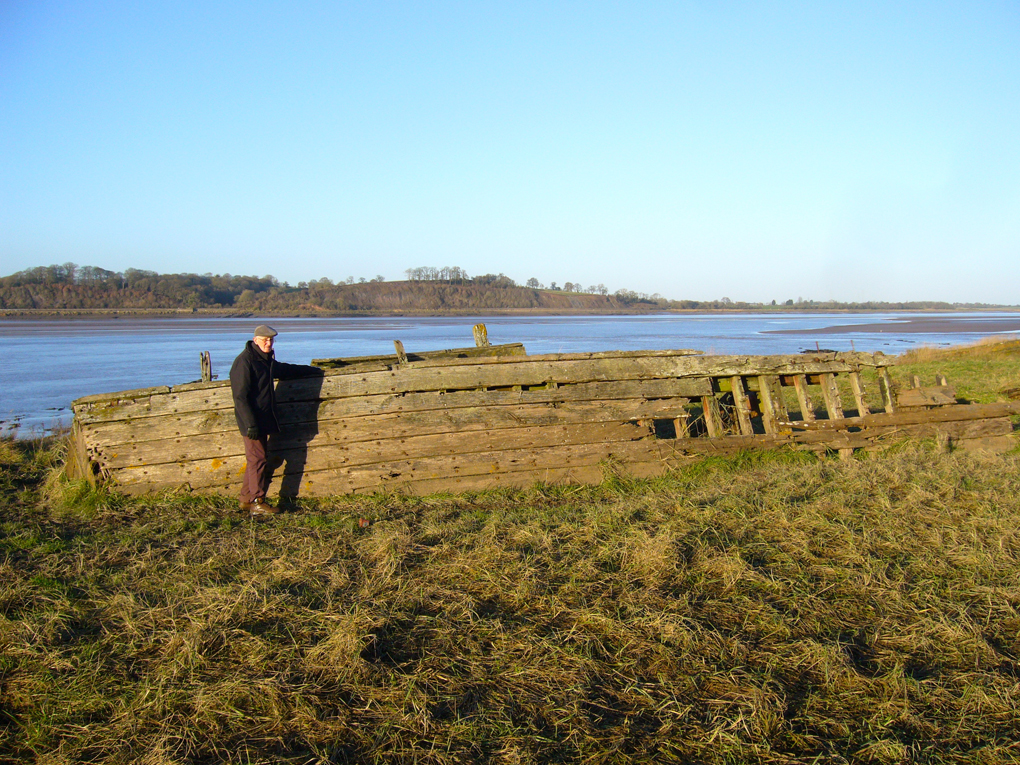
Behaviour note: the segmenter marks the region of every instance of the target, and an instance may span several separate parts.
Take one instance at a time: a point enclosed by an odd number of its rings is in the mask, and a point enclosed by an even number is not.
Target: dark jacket
[[[230,377],[235,416],[240,433],[247,436],[248,427],[257,426],[260,435],[278,433],[280,429],[275,407],[274,379],[291,379],[313,375],[322,371],[314,367],[276,362],[273,351],[266,354],[256,347],[250,339],[245,348],[233,362],[230,372]]]

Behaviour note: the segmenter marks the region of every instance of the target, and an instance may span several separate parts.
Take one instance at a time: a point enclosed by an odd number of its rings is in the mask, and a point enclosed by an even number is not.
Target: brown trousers
[[[240,496],[240,501],[248,503],[257,498],[265,498],[271,477],[271,472],[268,468],[267,453],[267,437],[263,436],[258,439],[252,439],[242,436],[245,448],[246,466]]]

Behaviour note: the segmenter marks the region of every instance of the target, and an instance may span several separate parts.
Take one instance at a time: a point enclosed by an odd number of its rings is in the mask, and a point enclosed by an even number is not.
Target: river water
[[[214,376],[226,380],[231,363],[260,322],[272,325],[280,332],[275,349],[278,360],[306,364],[312,359],[394,353],[393,340],[400,340],[408,352],[472,346],[472,325],[485,322],[491,344],[522,342],[529,354],[615,350],[697,349],[709,354],[777,354],[819,349],[873,351],[895,354],[920,345],[938,346],[967,343],[995,334],[1011,334],[1020,331],[1020,313],[889,314],[704,314],[629,316],[467,317],[419,318],[315,318],[255,319],[196,318],[0,319],[0,434],[33,437],[67,426],[71,420],[70,401],[81,396],[199,380],[201,351],[210,351]]]

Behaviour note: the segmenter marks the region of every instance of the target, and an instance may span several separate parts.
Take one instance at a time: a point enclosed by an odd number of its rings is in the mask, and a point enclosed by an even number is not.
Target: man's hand
[[[247,430],[247,438],[254,440],[257,440],[259,437],[259,431],[257,426],[250,426]]]

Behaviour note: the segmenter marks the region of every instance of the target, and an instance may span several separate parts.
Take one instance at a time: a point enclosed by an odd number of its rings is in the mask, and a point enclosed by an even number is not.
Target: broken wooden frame
[[[686,460],[756,448],[788,447],[849,454],[856,449],[878,449],[905,437],[939,437],[957,445],[1001,449],[1012,446],[1010,412],[1020,411],[1018,404],[959,405],[944,380],[932,388],[910,387],[896,392],[887,371],[893,360],[879,353],[824,353],[775,356],[704,356],[689,350],[525,355],[522,345],[490,346],[484,332],[477,331],[475,348],[410,353],[398,341],[395,355],[317,360],[322,376],[277,382],[277,396],[283,433],[270,439],[275,466],[272,493],[307,496],[389,489],[421,493],[525,485],[535,482],[599,482],[609,469],[640,477],[660,474]],[[135,494],[185,485],[193,490],[237,493],[244,470],[244,456],[233,413],[229,383],[213,381],[85,397],[76,401],[69,470]]]

